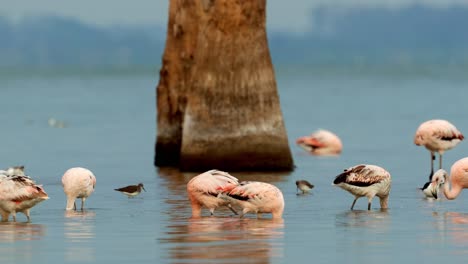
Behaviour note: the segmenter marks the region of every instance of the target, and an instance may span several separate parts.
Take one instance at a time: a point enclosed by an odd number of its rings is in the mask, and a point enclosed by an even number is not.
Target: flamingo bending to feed
[[[452,200],[456,198],[464,188],[468,188],[468,156],[457,161],[452,165],[449,179],[447,179],[447,174],[445,174],[444,193],[447,199]],[[450,187],[449,185],[448,181],[450,183]]]
[[[231,206],[229,202],[217,196],[225,189],[232,189],[238,185],[238,179],[229,174],[229,173],[217,170],[211,170],[196,176],[189,181],[187,185],[187,190],[189,198],[191,202],[192,212],[192,217],[197,218],[201,216],[201,211],[202,207],[207,207],[213,216],[215,209],[221,206],[227,206],[233,213],[238,214]]]
[[[440,187],[441,186],[445,183],[445,178],[447,177],[447,173],[444,169],[439,169],[439,170],[435,172],[433,176],[431,181],[427,182],[422,188],[420,188],[424,194],[427,198],[431,198],[438,199],[438,195]]]
[[[339,155],[342,151],[342,143],[339,137],[333,133],[329,131],[325,130],[319,130],[308,136],[301,137],[297,139],[296,144],[303,148],[305,150],[309,152],[314,155],[320,155],[327,156]]]
[[[439,169],[442,169],[442,157],[445,151],[452,149],[464,139],[463,135],[454,125],[449,122],[445,120],[430,120],[421,124],[418,128],[415,135],[414,139],[414,143],[418,146],[423,146],[430,151],[431,159],[431,170],[429,180],[431,180],[434,172],[434,168],[435,152],[439,153]]]
[[[284,209],[284,200],[282,192],[275,186],[269,183],[252,181],[245,181],[240,183],[237,187],[230,189],[226,189],[220,196],[231,202],[240,206],[243,210],[240,216],[242,218],[246,213],[251,212],[257,213],[257,217],[262,213],[271,213],[273,219],[281,219]]]
[[[380,199],[380,204],[382,209],[386,209],[388,206],[388,199],[391,187],[391,176],[389,172],[379,166],[362,164],[344,170],[344,172],[335,177],[333,184],[349,192],[355,196],[355,198],[351,206],[352,211],[357,200],[358,199],[364,196],[368,198],[368,210],[371,210],[371,203],[374,196],[378,196]]]
[[[67,169],[62,178],[62,183],[65,193],[67,197],[67,201],[66,210],[76,210],[76,206],[75,201],[77,198],[81,198],[81,210],[83,210],[85,201],[93,192],[95,188],[96,182],[96,178],[94,174],[89,170],[84,168],[78,167]]]
[[[0,173],[0,212],[2,217],[2,221],[8,221],[9,215],[13,215],[13,221],[16,221],[16,213],[20,212],[26,215],[28,222],[30,221],[30,209],[42,201],[49,199],[47,194],[41,185],[37,185],[30,177],[23,175],[13,175],[9,173]],[[13,172],[15,169],[10,168],[5,171]],[[24,167],[20,169],[24,173]]]

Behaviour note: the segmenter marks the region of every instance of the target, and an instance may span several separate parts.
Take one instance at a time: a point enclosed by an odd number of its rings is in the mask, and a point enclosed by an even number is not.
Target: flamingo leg
[[[355,198],[351,206],[351,210],[353,210],[355,204],[358,198],[359,197],[355,197]]]
[[[439,153],[439,169],[442,169],[442,154]]]
[[[82,198],[81,209],[82,212],[84,209],[84,204],[86,199],[84,198]]]
[[[431,171],[429,177],[430,182],[432,179],[432,177],[434,173],[434,164],[435,156],[434,152],[431,151],[430,153],[431,157]]]
[[[16,222],[16,212],[12,212],[13,222]]]
[[[371,201],[369,201],[368,204],[368,210],[371,210]]]
[[[231,204],[228,204],[227,206],[235,215],[239,215],[238,214],[232,207]]]

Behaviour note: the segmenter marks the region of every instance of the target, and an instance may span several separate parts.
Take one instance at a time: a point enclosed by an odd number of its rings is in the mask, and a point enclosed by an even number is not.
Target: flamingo
[[[2,174],[0,176],[0,212],[2,219],[4,222],[8,221],[10,214],[13,216],[13,221],[16,222],[16,213],[20,212],[26,215],[28,222],[30,222],[30,209],[42,201],[49,199],[48,195],[42,187],[42,185],[38,185],[29,177],[24,175]],[[5,171],[13,172],[15,168],[10,168]],[[23,172],[24,167],[20,169]]]
[[[0,170],[0,174],[2,174],[12,176],[16,175],[21,176],[26,176],[24,170],[24,166],[12,166],[14,167],[10,167],[5,170]]]
[[[146,191],[143,184],[141,183],[137,184],[139,185],[131,185],[124,187],[116,189],[113,190],[118,191],[126,195],[130,198],[131,197],[133,197],[141,193],[141,189],[142,190]]]
[[[67,199],[66,210],[70,210],[75,209],[76,211],[76,206],[75,201],[77,198],[81,198],[81,210],[83,210],[85,201],[93,192],[96,184],[96,179],[94,174],[88,169],[79,167],[67,169],[62,178],[62,183],[64,190],[65,195],[66,193]]]
[[[273,219],[281,219],[284,209],[284,200],[282,192],[275,186],[269,183],[253,181],[244,181],[234,188],[225,188],[223,193],[221,195],[222,198],[240,206],[243,210],[240,216],[242,218],[247,212],[255,212],[259,217],[261,213],[271,213]]]
[[[344,170],[344,172],[335,177],[333,184],[349,192],[355,196],[355,198],[351,206],[352,211],[356,202],[361,197],[366,196],[368,199],[368,210],[371,210],[371,203],[374,196],[378,196],[380,199],[380,204],[382,209],[386,209],[388,206],[388,199],[391,186],[391,176],[389,172],[379,166],[362,164]]]
[[[296,144],[303,148],[305,150],[309,152],[314,155],[319,155],[328,156],[339,155],[342,151],[342,143],[339,137],[333,133],[329,131],[325,130],[318,130],[313,133],[309,136],[300,137],[296,140]]]
[[[418,146],[423,146],[430,151],[431,159],[431,170],[429,180],[431,180],[434,172],[434,168],[435,152],[439,153],[439,169],[442,169],[442,157],[445,151],[452,149],[464,139],[463,135],[454,125],[449,122],[445,120],[430,120],[421,124],[418,128],[415,135],[414,139],[414,143]]]
[[[314,185],[305,180],[297,180],[296,183],[297,188],[296,193],[297,191],[297,190],[301,190],[303,194],[310,191],[313,187],[314,189]]]
[[[217,170],[211,170],[196,176],[189,181],[187,185],[187,190],[189,198],[191,202],[192,212],[192,217],[197,218],[201,216],[201,211],[202,207],[207,207],[213,216],[215,209],[221,206],[227,206],[233,213],[238,214],[231,206],[229,202],[217,196],[226,188],[231,189],[238,185],[238,179],[226,172]]]
[[[433,198],[438,199],[438,194],[440,186],[441,186],[445,183],[445,179],[447,174],[446,170],[440,169],[439,170],[435,172],[433,176],[431,181],[427,182],[422,188],[420,188],[424,194],[427,198]]]
[[[452,165],[449,180],[447,180],[447,174],[445,174],[444,193],[447,199],[452,200],[456,198],[464,188],[468,188],[468,156],[457,161]],[[450,186],[449,183],[447,183],[450,182]]]

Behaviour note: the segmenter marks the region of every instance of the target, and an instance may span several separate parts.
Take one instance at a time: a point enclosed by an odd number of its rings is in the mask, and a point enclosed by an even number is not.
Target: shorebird
[[[137,196],[141,191],[142,190],[146,191],[142,183],[137,184],[139,185],[131,185],[124,187],[116,189],[113,190],[118,191],[126,195],[130,198],[131,197]]]
[[[240,217],[242,218],[246,213],[251,212],[256,213],[258,218],[263,213],[271,213],[273,219],[281,219],[283,213],[285,204],[282,192],[275,186],[269,183],[253,181],[245,181],[233,188],[225,188],[223,193],[220,196],[224,199],[238,205],[243,209]]]
[[[8,221],[10,213],[13,217],[13,221],[16,221],[16,213],[20,212],[26,215],[28,222],[30,221],[30,209],[42,201],[49,199],[47,194],[41,185],[37,185],[30,177],[23,175],[0,174],[0,213],[2,217],[2,221]],[[9,169],[5,170],[9,172]]]
[[[90,170],[79,167],[67,169],[62,178],[62,183],[65,193],[67,197],[67,201],[66,210],[76,210],[76,206],[75,201],[77,198],[81,198],[81,210],[83,210],[85,201],[92,193],[94,190],[96,182],[96,179],[94,175]]]
[[[349,192],[355,196],[355,198],[351,206],[352,211],[356,202],[361,197],[366,196],[368,199],[368,210],[371,210],[371,203],[374,196],[378,196],[380,199],[380,204],[382,209],[386,209],[388,206],[388,199],[391,186],[391,177],[389,172],[379,166],[362,164],[344,170],[344,172],[335,177],[333,184]]]
[[[439,170],[435,172],[433,176],[431,181],[425,183],[423,187],[421,188],[420,188],[424,194],[427,198],[431,198],[438,199],[438,194],[440,187],[441,186],[445,183],[445,179],[447,174],[446,170],[440,169]]]
[[[298,180],[297,179],[296,184],[297,187],[296,194],[298,190],[301,190],[302,192],[302,194],[309,192],[313,187],[314,189],[314,185],[305,180]]]
[[[301,137],[296,140],[296,144],[298,145],[308,152],[314,155],[321,155],[325,156],[330,155],[339,155],[342,151],[342,143],[339,137],[333,133],[329,131],[325,130],[319,130],[308,136]]]
[[[229,202],[217,196],[225,189],[232,189],[238,185],[238,179],[229,174],[229,173],[217,170],[210,170],[194,177],[188,182],[187,187],[188,196],[191,202],[192,212],[192,217],[197,218],[201,216],[201,211],[202,207],[207,207],[212,215],[213,215],[215,209],[221,206],[227,206],[233,213],[238,214],[231,206]]]
[[[452,149],[464,139],[463,135],[454,125],[449,122],[445,120],[430,120],[421,124],[418,128],[415,135],[414,139],[414,143],[418,146],[423,146],[430,151],[431,165],[431,171],[429,177],[430,182],[434,171],[434,167],[435,153],[439,153],[439,169],[442,169],[442,157],[445,151]]]
[[[447,179],[448,174],[445,174],[444,193],[447,199],[452,200],[456,198],[460,193],[463,189],[468,188],[468,156],[457,161],[452,165],[450,173],[449,179]]]

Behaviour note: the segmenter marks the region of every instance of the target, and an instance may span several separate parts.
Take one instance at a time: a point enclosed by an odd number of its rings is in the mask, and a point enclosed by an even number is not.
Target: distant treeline
[[[454,6],[450,8],[430,8],[416,5],[411,7],[396,9],[372,8],[356,8],[339,10],[328,8],[316,9],[311,15],[311,30],[302,34],[296,34],[268,31],[270,51],[275,63],[320,65],[321,64],[403,64],[407,65],[424,63],[447,64],[468,64],[468,8],[461,6]],[[164,47],[166,28],[155,26],[116,26],[108,28],[96,27],[68,18],[47,16],[43,17],[27,18],[15,24],[0,16],[0,68],[29,66],[34,67],[74,66],[99,67],[108,66],[125,67],[136,65],[159,65]]]

